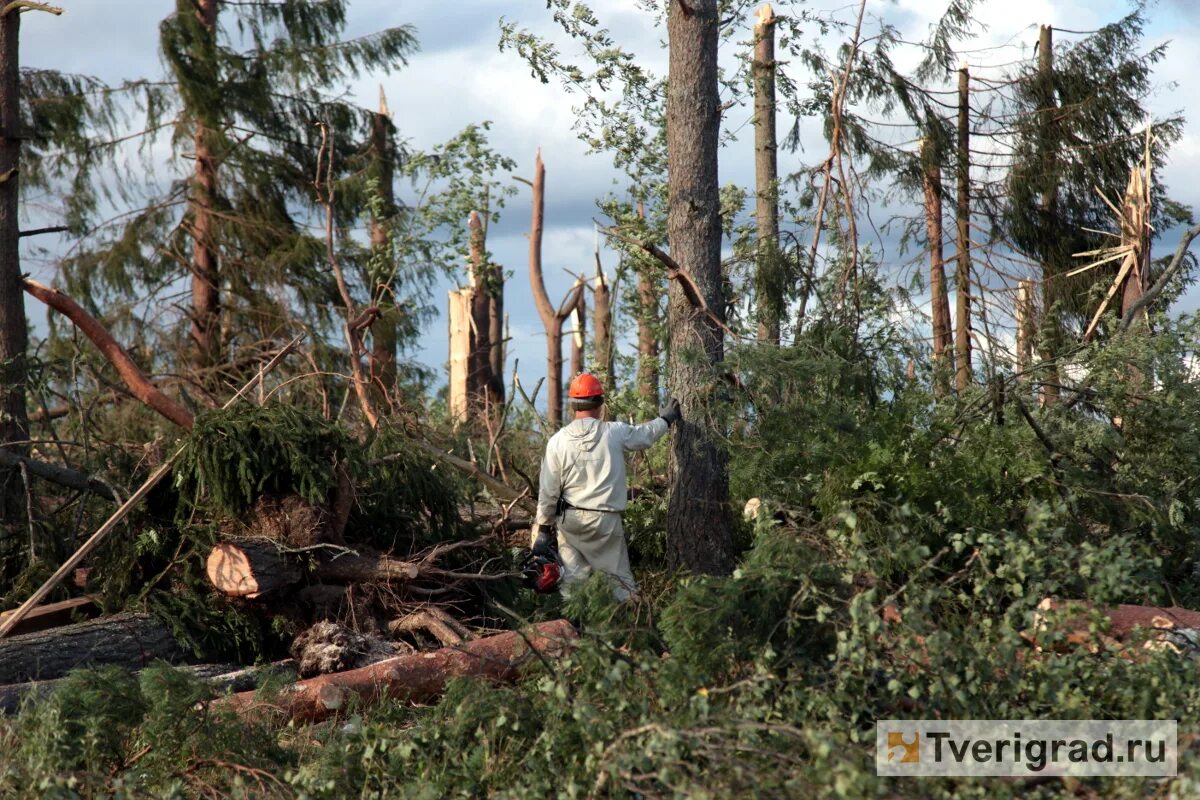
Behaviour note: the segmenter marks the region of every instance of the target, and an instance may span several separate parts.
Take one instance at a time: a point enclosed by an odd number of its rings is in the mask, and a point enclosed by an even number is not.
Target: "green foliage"
[[[199,414],[186,448],[174,467],[175,486],[191,505],[202,505],[218,515],[236,515],[246,510],[259,495],[295,493],[314,505],[326,505],[329,492],[337,485],[337,466],[349,461],[349,442],[344,432],[320,416],[293,404],[276,403],[263,406],[240,404],[228,410],[216,410]]]

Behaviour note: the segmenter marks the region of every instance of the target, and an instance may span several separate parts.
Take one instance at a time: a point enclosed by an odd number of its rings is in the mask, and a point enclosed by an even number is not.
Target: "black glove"
[[[557,554],[557,544],[553,525],[540,525],[531,550],[532,554],[544,556],[548,558],[556,558]]]
[[[669,426],[682,419],[682,414],[679,401],[675,398],[671,398],[669,402],[660,410],[660,417],[666,421]]]

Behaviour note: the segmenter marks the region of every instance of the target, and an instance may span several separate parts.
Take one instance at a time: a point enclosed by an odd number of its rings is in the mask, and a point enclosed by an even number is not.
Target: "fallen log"
[[[138,613],[116,615],[0,640],[0,685],[61,677],[72,669],[103,665],[114,665],[132,669],[140,668],[155,660],[181,661],[184,653],[164,623],[151,615]]]
[[[216,706],[233,710],[239,714],[256,715],[272,710],[287,719],[302,722],[316,722],[337,714],[355,697],[364,707],[387,699],[399,702],[424,702],[438,695],[452,677],[471,676],[506,682],[516,678],[522,666],[538,658],[544,659],[560,657],[576,637],[575,629],[565,619],[537,624],[522,632],[511,631],[472,641],[456,647],[396,657],[354,670],[323,675],[296,683],[286,688],[276,698],[266,699],[253,692],[244,692],[216,701]]]
[[[95,617],[100,613],[94,597],[85,596],[47,604],[36,608],[21,619],[14,629],[13,633],[20,634],[32,633],[62,626],[87,618]],[[0,613],[0,624],[16,613],[16,609]]]
[[[231,597],[256,598],[291,586],[299,582],[302,576],[298,557],[294,554],[281,550],[272,541],[247,539],[222,542],[213,547],[206,561],[206,574],[211,584],[222,593]]]
[[[1130,644],[1139,644],[1148,649],[1165,648],[1179,651],[1200,649],[1200,612],[1178,607],[1162,607],[1127,604],[1098,608],[1084,601],[1059,601],[1045,597],[1038,605],[1031,628],[1021,632],[1021,636],[1040,650],[1049,645],[1048,639],[1052,632],[1062,632],[1062,638],[1053,645],[1058,650],[1081,646],[1095,653],[1102,649],[1119,650]],[[1105,625],[1103,630],[1092,630],[1091,614],[1099,612]],[[1051,617],[1056,613],[1061,616],[1052,624]]]
[[[256,689],[269,677],[295,677],[295,664],[291,659],[264,665],[246,668],[228,664],[204,664],[179,667],[180,670],[206,683],[211,687],[213,696],[218,696],[228,692],[238,692]],[[0,685],[0,714],[11,715],[18,712],[24,699],[31,696],[39,700],[46,697],[62,684],[65,677],[46,680]]]

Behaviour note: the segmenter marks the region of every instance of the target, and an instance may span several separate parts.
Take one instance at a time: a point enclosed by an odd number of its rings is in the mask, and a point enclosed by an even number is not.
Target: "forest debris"
[[[140,668],[155,660],[179,661],[183,659],[183,652],[165,624],[149,614],[135,613],[116,615],[12,637],[0,642],[0,683],[9,684],[39,679],[58,678],[75,668],[105,665],[114,665],[132,669]]]
[[[17,635],[41,631],[69,624],[79,617],[93,617],[99,614],[99,608],[93,596],[83,596],[40,606],[22,618],[13,630]],[[17,611],[16,610],[0,613],[0,624]]]
[[[469,642],[457,648],[449,648],[391,658],[366,667],[300,681],[287,688],[270,704],[254,692],[242,692],[217,701],[217,705],[244,714],[259,716],[264,709],[273,709],[287,719],[303,722],[316,722],[338,713],[356,696],[363,705],[373,704],[385,698],[403,702],[424,702],[438,695],[452,677],[473,676],[500,682],[516,678],[522,666],[537,658],[544,660],[561,656],[576,637],[575,629],[565,619],[537,624],[523,631],[510,631]]]
[[[362,667],[408,652],[412,652],[412,648],[383,640],[378,637],[357,632],[344,625],[329,621],[321,621],[301,633],[293,642],[290,652],[296,663],[299,676],[305,678]]]
[[[1059,650],[1082,647],[1095,654],[1104,650],[1118,651],[1137,644],[1148,650],[1169,649],[1177,653],[1200,653],[1200,612],[1177,607],[1161,607],[1124,604],[1098,609],[1086,602],[1076,600],[1060,601],[1045,597],[1038,605],[1031,628],[1020,633],[1041,653],[1047,635],[1051,630],[1050,612],[1061,612],[1054,629],[1065,631],[1063,642],[1055,649]],[[1107,619],[1109,625],[1106,631],[1092,631],[1088,615],[1096,609]]]
[[[429,606],[419,611],[413,612],[388,624],[388,629],[392,634],[409,633],[418,630],[425,630],[432,634],[445,646],[455,646],[472,637],[470,631],[463,625],[437,606]]]
[[[181,446],[158,468],[151,475],[133,495],[120,507],[16,610],[13,615],[0,624],[0,639],[8,635],[24,617],[35,607],[93,551],[100,543],[169,472],[176,459],[185,451]],[[231,398],[223,406],[226,410],[264,379],[304,338],[303,334],[294,339],[277,353],[266,365]]]

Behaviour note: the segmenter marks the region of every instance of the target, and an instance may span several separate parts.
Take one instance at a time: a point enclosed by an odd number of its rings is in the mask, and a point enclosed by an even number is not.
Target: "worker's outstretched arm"
[[[632,425],[621,423],[615,423],[622,427],[622,445],[624,450],[629,451],[643,450],[648,448],[665,434],[669,427],[666,421],[660,417],[648,422],[637,425]]]
[[[561,458],[554,445],[549,444],[542,462],[539,480],[539,489],[535,529],[541,525],[550,525],[554,523],[556,507],[561,490]]]

